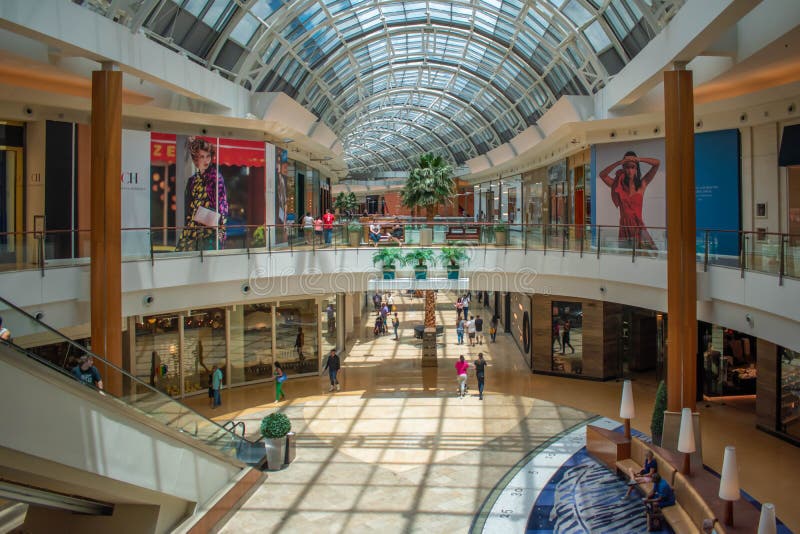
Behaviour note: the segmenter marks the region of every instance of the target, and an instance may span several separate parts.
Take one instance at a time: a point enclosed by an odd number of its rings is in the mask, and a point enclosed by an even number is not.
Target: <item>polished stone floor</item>
[[[498,334],[497,343],[472,347],[456,344],[453,309],[442,294],[437,321],[447,326],[439,348],[440,367],[431,370],[419,367],[420,343],[412,337],[411,327],[422,321],[422,301],[400,301],[401,339],[396,342],[391,335],[374,338],[370,327],[358,328],[340,374],[342,392],[328,393],[327,376],[291,379],[283,385],[288,399],[275,406],[273,384],[255,385],[223,393],[223,408],[210,412],[203,397],[190,398],[189,404],[221,421],[233,419],[246,421],[249,434],[257,434],[260,418],[276,409],[288,414],[298,435],[297,460],[286,469],[271,474],[224,527],[223,532],[362,532],[375,529],[387,532],[467,532],[478,510],[504,475],[529,452],[556,435],[598,414],[617,419],[621,385],[614,381],[602,383],[531,374],[510,334]],[[800,450],[755,429],[753,406],[746,401],[733,404],[700,404],[704,461],[719,472],[725,444],[737,445],[742,487],[761,502],[774,502],[779,516],[793,531],[800,531],[800,512],[794,491]],[[461,353],[471,360],[481,351],[489,362],[485,401],[478,400],[474,375],[470,376],[471,396],[457,398],[454,362]],[[647,432],[656,388],[651,376],[642,376],[633,382],[637,413],[632,426]],[[484,314],[482,309],[473,307],[470,312]]]

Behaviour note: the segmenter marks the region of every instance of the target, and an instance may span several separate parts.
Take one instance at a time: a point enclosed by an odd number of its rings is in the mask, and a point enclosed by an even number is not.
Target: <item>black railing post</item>
[[[632,255],[631,259],[633,264],[635,261],[636,249],[636,245],[638,238],[638,236],[632,239]]]
[[[740,235],[740,277],[744,278],[745,267],[746,263],[746,252],[747,236],[743,231]]]
[[[523,244],[524,248],[524,252],[525,256],[527,254],[528,244],[528,227],[526,222],[522,226],[524,233],[524,239]]]
[[[600,256],[601,242],[601,234],[602,228],[599,224],[596,228],[597,228],[597,235],[596,252],[596,256],[599,261]]]
[[[149,234],[150,255],[151,263],[151,267],[154,266],[154,251],[152,233],[151,231]]]
[[[779,286],[783,286],[783,280],[785,273],[785,235],[781,233],[779,236],[780,241],[779,250],[780,257],[779,260]]]
[[[709,231],[705,229],[704,236],[704,272],[708,272],[709,245]]]
[[[267,226],[265,227],[266,231],[265,233],[266,237],[267,250],[270,255],[271,253],[271,226]]]
[[[567,234],[568,234],[568,230],[566,227],[562,228],[562,257],[566,256],[565,255],[566,246],[568,237]]]
[[[549,229],[546,224],[544,227],[543,225],[543,255],[545,255],[546,257],[547,251],[548,238],[549,230]]]
[[[584,239],[585,241],[584,231],[582,231],[581,234],[579,241],[580,241],[580,253],[579,257],[581,258],[583,257],[584,247]]]

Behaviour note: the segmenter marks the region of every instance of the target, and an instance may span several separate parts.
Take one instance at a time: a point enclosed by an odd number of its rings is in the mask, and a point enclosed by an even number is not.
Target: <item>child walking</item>
[[[286,373],[281,367],[280,362],[275,362],[274,366],[275,366],[274,376],[276,377],[275,384],[275,403],[277,404],[280,400],[285,399],[285,395],[282,390],[282,385],[285,381],[287,377]]]

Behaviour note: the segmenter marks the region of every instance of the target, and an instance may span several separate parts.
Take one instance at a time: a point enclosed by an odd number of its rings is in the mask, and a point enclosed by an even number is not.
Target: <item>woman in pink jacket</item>
[[[456,360],[455,366],[457,373],[457,378],[459,385],[459,398],[463,398],[465,394],[467,377],[467,372],[469,368],[470,364],[466,361],[465,362],[465,358],[462,354],[457,362]]]

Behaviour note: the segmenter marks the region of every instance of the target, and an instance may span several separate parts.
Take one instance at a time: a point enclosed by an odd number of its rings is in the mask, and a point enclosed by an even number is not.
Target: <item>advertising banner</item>
[[[122,229],[121,244],[123,257],[148,257],[150,253],[150,193],[149,158],[145,156],[149,153],[150,136],[149,132],[122,130],[122,170],[121,179]]]
[[[593,191],[592,198],[596,222],[600,227],[596,234],[601,247],[629,249],[634,246],[639,250],[666,250],[665,231],[666,221],[665,192],[664,139],[647,140],[597,145],[592,148]]]
[[[709,255],[722,255],[737,256],[739,251],[738,232],[741,228],[740,191],[740,138],[738,129],[695,134],[696,226],[698,230],[697,253],[704,253],[706,234],[703,230],[708,229],[721,230],[714,232],[708,232]]]
[[[156,240],[164,250],[190,251],[248,247],[256,227],[266,223],[266,155],[264,142],[199,136],[179,136],[172,134],[153,133],[150,138],[151,171],[153,180],[151,201],[153,226],[171,227],[156,233]]]

